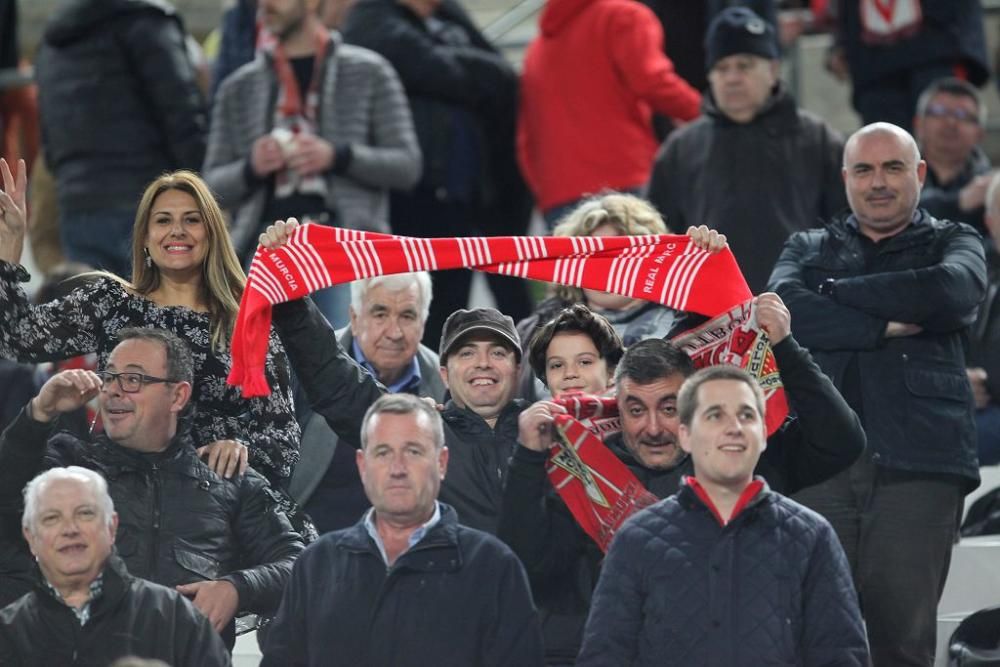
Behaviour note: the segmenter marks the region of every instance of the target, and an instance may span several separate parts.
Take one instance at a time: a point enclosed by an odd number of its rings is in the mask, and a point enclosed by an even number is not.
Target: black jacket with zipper
[[[34,476],[51,467],[77,465],[100,472],[108,482],[108,489],[120,518],[115,547],[133,575],[170,587],[200,581],[223,580],[231,582],[239,594],[239,610],[262,614],[274,613],[294,561],[305,545],[278,508],[276,497],[264,478],[251,469],[240,478],[226,479],[219,477],[198,457],[187,432],[181,432],[164,452],[149,454],[127,449],[102,436],[90,444],[64,432],[51,435],[49,424],[36,422],[23,412],[0,436],[0,513],[17,516],[24,510],[20,491]]]
[[[781,296],[791,313],[796,336],[861,417],[875,464],[888,468],[920,473],[947,474],[963,477],[968,491],[979,485],[971,389],[965,371],[963,343],[986,291],[987,276],[982,239],[969,225],[938,220],[922,210],[916,210],[911,224],[896,234],[875,243],[862,234],[853,216],[836,220],[825,229],[797,233],[788,240],[770,278],[769,287]],[[887,322],[913,323],[922,327],[916,336],[886,337]],[[819,293],[820,284],[825,284],[826,296]]]
[[[172,665],[191,667],[227,667],[232,663],[229,653],[207,618],[180,594],[173,590],[130,575],[119,558],[112,555],[102,571],[102,589],[99,597],[91,601],[90,618],[83,626],[69,607],[55,597],[52,591],[42,580],[38,581],[33,591],[0,612],[0,664],[24,667],[50,667],[54,665],[72,665],[76,667],[105,667],[118,659],[129,656],[161,660]]]

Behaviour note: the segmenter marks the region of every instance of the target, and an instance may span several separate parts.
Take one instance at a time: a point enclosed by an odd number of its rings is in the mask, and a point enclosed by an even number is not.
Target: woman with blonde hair
[[[83,283],[62,297],[42,305],[31,305],[19,283],[27,280],[27,273],[19,264],[24,239],[26,178],[21,164],[15,181],[6,162],[0,159],[5,192],[0,192],[0,357],[31,362],[49,361],[96,351],[102,369],[116,342],[117,332],[126,327],[155,327],[172,331],[188,343],[195,359],[194,407],[191,423],[192,433],[210,467],[228,477],[243,471],[248,463],[280,489],[286,486],[298,457],[299,427],[295,420],[286,357],[276,334],[271,333],[266,372],[272,395],[246,400],[225,381],[231,364],[229,342],[246,278],[232,246],[221,210],[209,188],[197,174],[184,170],[164,174],[147,187],[137,207],[132,246],[133,269],[131,282],[103,272],[92,272]]]
[[[565,308],[580,302],[610,322],[626,347],[645,338],[668,338],[703,322],[706,318],[696,314],[677,311],[661,304],[597,290],[588,290],[560,285],[552,285],[548,298],[538,305],[534,313],[518,323],[517,328],[522,341],[531,341],[536,332]],[[660,234],[669,233],[661,215],[648,201],[634,195],[610,191],[586,199],[556,223],[554,236],[588,237]],[[687,234],[700,246],[713,251],[721,250],[726,244],[726,237],[704,226],[688,228]],[[529,400],[547,397],[548,391],[525,364],[522,370],[518,395]]]

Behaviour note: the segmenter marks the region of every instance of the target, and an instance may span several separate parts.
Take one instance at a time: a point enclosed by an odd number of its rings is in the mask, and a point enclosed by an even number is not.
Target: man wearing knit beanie
[[[672,135],[663,146],[654,164],[647,195],[675,233],[692,224],[705,224],[727,235],[731,247],[754,294],[764,291],[772,267],[789,233],[810,227],[842,210],[846,204],[840,170],[843,138],[816,116],[800,110],[780,79],[779,45],[773,26],[746,7],[727,7],[710,23],[704,43],[710,88],[703,101],[703,116]]]

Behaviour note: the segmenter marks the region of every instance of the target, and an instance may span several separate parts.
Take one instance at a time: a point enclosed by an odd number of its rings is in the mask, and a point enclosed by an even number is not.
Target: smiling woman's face
[[[146,247],[153,263],[163,272],[176,272],[180,273],[195,272],[199,273],[207,255],[208,247],[208,235],[202,214],[194,198],[186,192],[179,190],[166,190],[156,197],[150,213],[146,237]]]

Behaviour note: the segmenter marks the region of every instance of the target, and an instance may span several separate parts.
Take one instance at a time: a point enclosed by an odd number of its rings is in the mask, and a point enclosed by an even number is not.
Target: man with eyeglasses
[[[914,120],[914,132],[924,159],[928,166],[926,180],[920,198],[920,205],[937,218],[969,223],[985,236],[984,211],[986,193],[992,174],[990,160],[980,146],[985,134],[986,110],[975,88],[966,82],[955,78],[944,78],[933,83],[924,90],[919,99]]]
[[[22,507],[21,491],[30,480],[47,467],[77,465],[102,473],[121,519],[114,546],[132,574],[175,589],[188,597],[232,647],[235,614],[242,611],[266,615],[276,610],[293,561],[304,548],[263,477],[251,470],[239,478],[226,479],[217,475],[197,456],[186,416],[193,380],[193,364],[189,348],[172,333],[154,329],[124,329],[103,371],[69,370],[53,375],[0,437],[0,513],[4,547],[0,548],[0,571],[19,573],[18,581],[29,583],[34,571],[16,530]],[[105,433],[88,443],[66,432],[52,434],[57,415],[76,409],[96,396]],[[4,585],[0,605],[17,598],[16,584]]]

